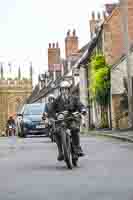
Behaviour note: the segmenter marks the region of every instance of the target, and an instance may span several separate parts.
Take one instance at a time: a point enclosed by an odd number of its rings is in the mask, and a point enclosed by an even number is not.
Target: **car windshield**
[[[33,105],[31,106],[26,106],[24,110],[24,115],[41,115],[44,111],[44,105]]]

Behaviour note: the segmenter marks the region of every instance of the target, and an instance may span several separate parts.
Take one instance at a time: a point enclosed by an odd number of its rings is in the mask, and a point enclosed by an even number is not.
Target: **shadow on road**
[[[23,166],[22,168],[22,165],[19,169],[19,170],[30,171],[30,172],[33,171],[45,171],[43,172],[50,171],[54,171],[52,172],[59,171],[72,171],[70,170],[66,167],[65,163],[61,163],[61,165],[58,164],[60,163],[56,163],[54,164],[47,164],[37,165]],[[76,166],[78,167],[75,167],[71,170],[79,169],[82,167],[80,166]]]

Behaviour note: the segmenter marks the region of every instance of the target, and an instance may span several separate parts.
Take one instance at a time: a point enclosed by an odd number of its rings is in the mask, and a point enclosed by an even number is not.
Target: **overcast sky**
[[[33,63],[34,71],[34,76],[39,73],[47,70],[47,50],[49,42],[54,42],[58,41],[61,48],[62,56],[64,55],[64,39],[66,35],[67,30],[69,29],[73,30],[75,28],[77,32],[79,39],[79,43],[80,47],[89,41],[89,20],[92,10],[101,11],[104,9],[104,3],[117,2],[117,0],[0,0],[0,62],[6,63],[10,62],[14,63],[14,67],[13,72],[15,69],[15,65],[17,66],[19,62],[22,68],[24,63],[26,64],[30,61],[34,62]]]

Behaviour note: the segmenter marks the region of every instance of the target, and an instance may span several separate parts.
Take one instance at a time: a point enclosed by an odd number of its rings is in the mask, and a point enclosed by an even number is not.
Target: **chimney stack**
[[[66,58],[70,57],[72,54],[77,53],[78,49],[78,37],[76,35],[76,30],[74,29],[71,36],[70,31],[70,30],[67,31],[67,35],[65,39],[65,50]]]
[[[95,17],[95,12],[93,11],[91,15],[90,25],[90,29],[91,39],[96,33],[97,29],[97,25],[101,23],[103,21],[100,13],[98,11],[97,16],[97,20]]]
[[[49,43],[48,54],[48,70],[50,74],[50,77],[52,75],[53,77],[53,73],[55,69],[54,68],[55,63],[56,64],[60,64],[60,50],[58,42],[56,44],[54,43],[50,44],[52,43]]]

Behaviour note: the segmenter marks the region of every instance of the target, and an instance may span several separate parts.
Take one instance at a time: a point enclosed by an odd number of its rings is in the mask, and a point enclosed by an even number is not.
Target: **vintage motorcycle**
[[[54,132],[55,130],[55,120],[52,118],[51,117],[48,121],[48,122],[49,136],[51,140],[51,142],[55,142],[56,141]]]
[[[48,118],[48,116],[45,112],[42,117],[43,122],[44,121],[46,128],[47,126],[48,131],[48,135],[51,140],[51,142],[55,142],[54,128],[54,119],[52,118]]]
[[[75,120],[81,118],[81,114],[78,112],[71,113],[71,114],[67,111],[62,111],[64,112],[59,112],[57,115],[54,126],[55,126],[55,130],[57,128],[61,138],[63,152],[64,156],[64,160],[68,168],[68,169],[72,169],[72,166],[76,167],[78,162],[78,154],[77,156],[74,152],[74,149],[72,143],[71,131],[72,130],[68,129],[67,125],[68,121],[70,123],[71,120]]]
[[[13,125],[8,125],[7,130],[7,136],[15,136],[16,130],[15,126]]]

